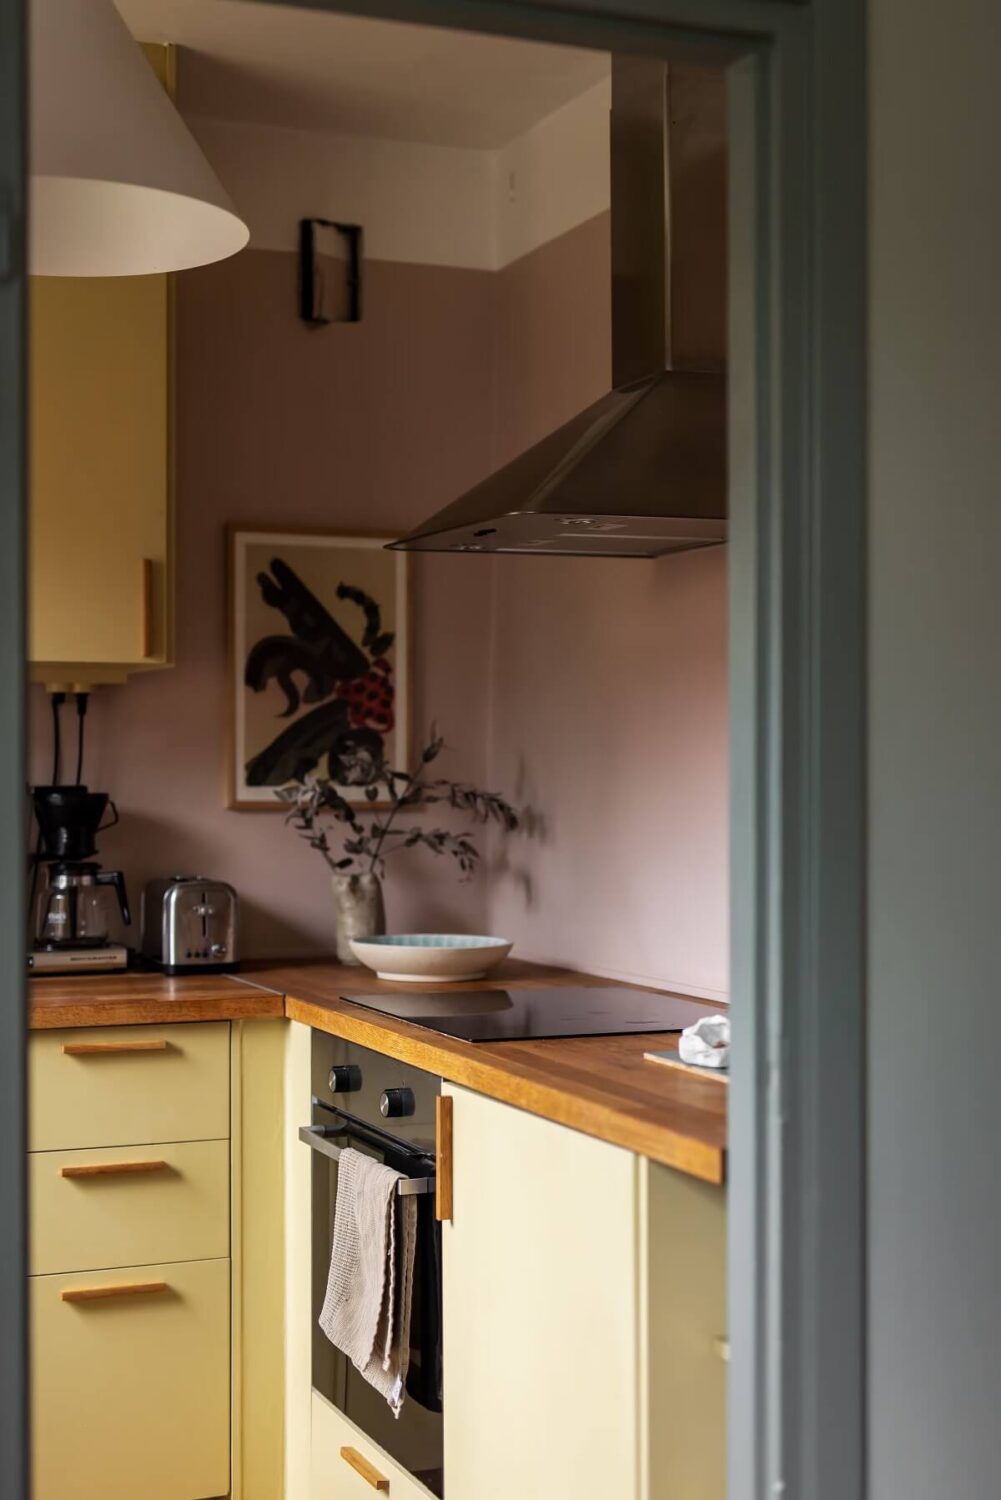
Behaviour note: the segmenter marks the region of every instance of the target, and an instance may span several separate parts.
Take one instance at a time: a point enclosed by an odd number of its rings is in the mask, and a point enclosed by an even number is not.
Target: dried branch
[[[312,777],[285,785],[277,794],[290,808],[285,820],[336,872],[361,871],[384,874],[386,859],[401,849],[421,846],[438,856],[446,855],[455,861],[464,879],[470,878],[479,864],[480,851],[468,834],[415,826],[405,829],[396,826],[400,812],[434,804],[446,805],[484,825],[493,821],[509,833],[520,827],[519,813],[498,793],[481,790],[470,784],[439,778],[425,783],[423,774],[445,747],[433,724],[428,742],[411,772],[380,766],[376,780],[364,790],[368,802],[377,801],[380,787],[385,788],[391,805],[387,815],[367,814],[352,806],[329,779]],[[340,853],[331,845],[331,833],[339,837]],[[378,631],[377,605],[370,625]],[[345,597],[354,597],[345,587]]]

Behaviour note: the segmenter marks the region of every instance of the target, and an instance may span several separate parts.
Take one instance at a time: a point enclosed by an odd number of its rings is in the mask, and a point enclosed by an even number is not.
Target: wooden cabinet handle
[[[166,1039],[149,1039],[100,1043],[96,1042],[63,1044],[62,1052],[68,1056],[98,1056],[167,1051],[169,1044]]]
[[[141,644],[141,659],[148,659],[154,655],[155,642],[154,637],[153,586],[154,562],[151,558],[143,558],[141,564],[142,569]]]
[[[65,1289],[61,1292],[61,1301],[69,1303],[99,1302],[104,1300],[122,1297],[164,1293],[169,1289],[167,1282],[159,1282],[134,1283]]]
[[[713,1348],[718,1357],[725,1362],[730,1362],[730,1343],[728,1338],[724,1336],[715,1336],[713,1339]]]
[[[166,1170],[168,1163],[163,1160],[146,1160],[142,1161],[119,1161],[63,1166],[60,1171],[61,1177],[69,1179],[86,1179],[104,1176],[153,1173]]]
[[[360,1452],[349,1446],[342,1446],[340,1452],[341,1458],[375,1490],[388,1494],[390,1489],[390,1481],[376,1470]]]
[[[449,1096],[439,1095],[436,1101],[436,1172],[435,1209],[437,1221],[451,1221],[453,1216],[453,1099]]]

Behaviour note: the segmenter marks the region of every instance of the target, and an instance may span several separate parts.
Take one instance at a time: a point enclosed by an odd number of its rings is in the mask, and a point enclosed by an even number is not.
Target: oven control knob
[[[328,1081],[330,1090],[334,1093],[348,1093],[360,1091],[362,1085],[362,1076],[361,1069],[356,1065],[335,1065],[330,1072]]]
[[[385,1089],[382,1094],[380,1100],[380,1112],[384,1118],[399,1118],[414,1115],[416,1106],[416,1101],[413,1091],[406,1087]]]

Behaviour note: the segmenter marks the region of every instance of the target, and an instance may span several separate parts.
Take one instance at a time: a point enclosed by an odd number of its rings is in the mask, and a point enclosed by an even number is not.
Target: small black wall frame
[[[357,322],[361,320],[362,226],[317,218],[300,220],[300,316],[306,322],[317,327],[334,322]],[[318,264],[317,239],[316,232],[318,228],[335,231],[344,239],[346,251],[347,308],[342,316],[331,315],[324,307],[323,273]]]

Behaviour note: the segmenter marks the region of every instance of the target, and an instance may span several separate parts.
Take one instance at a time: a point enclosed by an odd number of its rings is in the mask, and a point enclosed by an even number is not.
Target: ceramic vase
[[[386,931],[385,911],[381,881],[375,873],[367,872],[358,874],[334,874],[332,880],[335,914],[336,948],[338,961],[347,965],[358,966],[360,962],[351,948],[350,940],[383,935]]]

